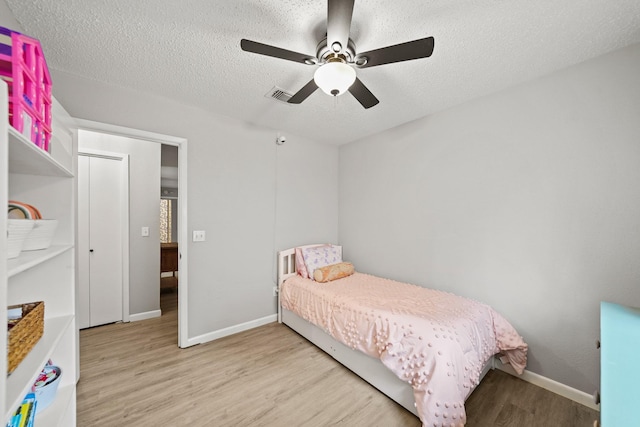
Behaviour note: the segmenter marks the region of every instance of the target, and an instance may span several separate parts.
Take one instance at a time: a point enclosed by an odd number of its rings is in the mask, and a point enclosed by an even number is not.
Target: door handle
[[[92,253],[95,251],[92,249],[91,249],[88,251]]]

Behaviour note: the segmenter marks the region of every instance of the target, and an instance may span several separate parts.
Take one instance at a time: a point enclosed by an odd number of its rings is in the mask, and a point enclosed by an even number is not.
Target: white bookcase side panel
[[[69,129],[73,127],[73,120],[55,99],[53,105],[52,130],[52,135],[50,143],[50,152],[53,159],[69,170],[73,170],[74,148],[73,142],[74,138],[73,132]]]
[[[22,252],[18,258],[6,260],[7,217],[0,217],[0,317],[5,318],[8,305],[40,301],[45,303],[45,318],[43,335],[14,371],[0,382],[0,414],[5,417],[0,422],[6,423],[18,407],[46,362],[50,359],[63,370],[58,393],[53,404],[38,415],[36,421],[37,426],[72,427],[76,425],[76,384],[79,373],[79,357],[78,332],[75,317],[75,221],[76,215],[75,196],[76,192],[74,172],[77,162],[77,131],[73,120],[57,101],[53,100],[53,131],[51,143],[51,154],[40,149],[8,124],[8,100],[6,83],[0,80],[0,182],[0,203],[7,205],[7,200],[17,200],[33,205],[39,209],[45,219],[57,219],[58,224],[51,247],[45,250]],[[0,375],[5,375],[7,370],[7,331],[3,328],[0,334]]]
[[[38,427],[63,427],[70,426],[75,424],[75,418],[76,406],[75,402],[76,394],[75,385],[69,385],[63,386],[61,385],[56,395],[56,398],[51,405],[37,415],[34,421],[34,425]]]
[[[0,175],[4,180],[8,174],[8,121],[4,118],[8,116],[7,86],[4,81],[0,81]],[[0,300],[6,301],[7,293],[7,261],[6,256],[7,238],[6,234],[7,226],[6,215],[0,215],[0,252],[3,256],[0,260]],[[0,375],[4,375],[7,369],[6,344],[0,344],[2,351],[2,355],[0,355]],[[5,387],[0,386],[0,415],[5,413],[6,392]],[[5,203],[8,197],[7,188],[7,184],[0,185],[0,202]],[[0,331],[0,343],[7,343],[7,330],[3,327]],[[0,318],[7,318],[6,304],[0,304]]]
[[[68,326],[65,330],[60,340],[59,344],[53,351],[50,357],[53,363],[61,368],[62,372],[61,379],[61,386],[71,385],[75,385],[77,381],[76,369],[77,367],[75,359],[76,355],[76,326],[75,319],[72,319]]]

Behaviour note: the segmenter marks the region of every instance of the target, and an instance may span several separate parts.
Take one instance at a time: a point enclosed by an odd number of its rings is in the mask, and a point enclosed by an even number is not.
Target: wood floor
[[[185,349],[177,348],[177,291],[162,294],[162,317],[133,323],[108,325],[80,331],[81,378],[78,384],[78,427],[145,426],[234,426],[314,426],[421,426],[418,418],[382,394],[284,325],[274,323],[208,343]],[[592,426],[597,412],[499,371],[491,371],[467,402],[468,427],[555,427]]]

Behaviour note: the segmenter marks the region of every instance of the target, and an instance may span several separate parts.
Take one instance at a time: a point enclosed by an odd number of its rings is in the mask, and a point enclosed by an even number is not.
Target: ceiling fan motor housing
[[[338,57],[342,57],[344,62],[349,63],[354,63],[355,55],[355,44],[350,38],[348,41],[347,47],[342,49],[342,51],[338,53],[334,52],[331,48],[327,43],[327,38],[325,37],[317,46],[316,52],[316,56],[319,63],[324,63],[328,62],[332,58]]]

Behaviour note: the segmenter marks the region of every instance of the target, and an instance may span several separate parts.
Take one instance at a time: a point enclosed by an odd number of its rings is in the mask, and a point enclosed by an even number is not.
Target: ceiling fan
[[[328,0],[327,35],[318,45],[315,56],[300,53],[253,41],[245,39],[241,39],[241,47],[243,51],[274,57],[310,65],[320,65],[311,80],[288,100],[289,103],[298,104],[302,102],[320,87],[328,95],[337,96],[349,91],[365,109],[374,106],[380,102],[357,77],[354,67],[365,68],[392,63],[428,57],[432,54],[434,47],[434,37],[429,37],[360,53],[356,52],[355,45],[349,36],[355,0]]]

